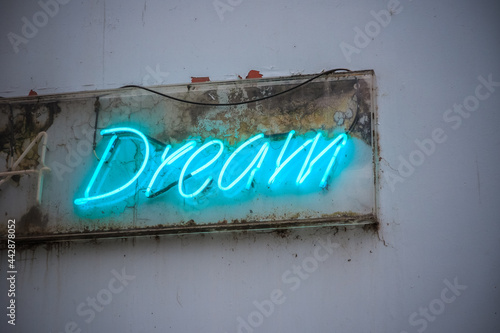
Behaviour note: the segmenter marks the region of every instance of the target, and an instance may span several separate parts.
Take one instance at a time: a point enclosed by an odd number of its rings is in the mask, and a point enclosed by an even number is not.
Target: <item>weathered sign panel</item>
[[[132,87],[105,91],[0,100],[0,144],[1,152],[0,209],[7,218],[17,220],[17,238],[39,240],[210,231],[376,223],[377,145],[373,71],[329,73],[318,76],[303,76],[154,87],[155,92]],[[6,222],[0,230],[4,238],[7,234]]]

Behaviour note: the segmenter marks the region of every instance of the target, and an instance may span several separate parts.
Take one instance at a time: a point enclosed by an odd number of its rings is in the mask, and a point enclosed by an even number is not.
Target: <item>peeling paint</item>
[[[194,83],[204,82],[208,82],[210,81],[209,77],[191,77],[191,82]]]
[[[250,70],[246,77],[246,79],[249,79],[262,78],[263,76],[259,71],[255,70]]]

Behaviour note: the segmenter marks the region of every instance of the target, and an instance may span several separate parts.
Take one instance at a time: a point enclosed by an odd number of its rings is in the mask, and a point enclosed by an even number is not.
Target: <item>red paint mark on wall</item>
[[[193,83],[202,82],[206,82],[210,81],[209,77],[191,77],[191,82]]]
[[[32,90],[31,89],[28,96],[34,96],[38,95],[36,91]]]
[[[261,78],[264,76],[258,71],[254,70],[250,70],[247,76],[246,75],[246,79]]]

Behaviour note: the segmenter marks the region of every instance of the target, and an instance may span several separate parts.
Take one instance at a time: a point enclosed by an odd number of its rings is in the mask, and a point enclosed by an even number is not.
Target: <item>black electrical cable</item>
[[[272,95],[266,96],[259,98],[251,100],[238,102],[224,103],[211,103],[197,102],[183,99],[179,98],[156,91],[152,89],[137,85],[126,85],[119,88],[136,88],[144,90],[161,96],[167,98],[180,102],[185,103],[204,106],[234,106],[257,102],[268,99],[276,97],[294,90],[324,75],[330,74],[339,71],[345,71],[350,72],[350,69],[340,68],[329,70],[316,75],[313,77],[293,87]]]

